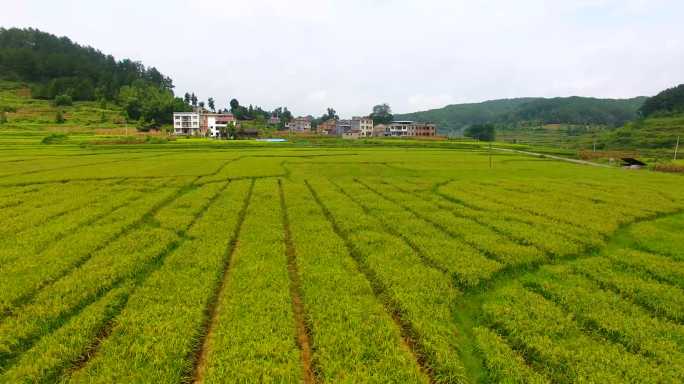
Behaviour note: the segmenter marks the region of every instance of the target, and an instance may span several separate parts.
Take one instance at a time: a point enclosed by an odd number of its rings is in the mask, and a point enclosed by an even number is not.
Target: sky
[[[441,107],[450,104],[518,97],[584,96],[622,98],[653,94],[684,82],[684,0],[321,0],[161,0],[59,0],[0,0],[0,27],[34,27],[95,48],[118,59],[129,58],[154,67],[173,79],[177,96],[189,91],[197,94],[201,101],[213,96],[220,108],[236,97],[242,105],[255,104],[269,110],[284,105],[297,115],[321,115],[331,106],[343,117],[368,114],[374,104],[388,103],[396,114]]]

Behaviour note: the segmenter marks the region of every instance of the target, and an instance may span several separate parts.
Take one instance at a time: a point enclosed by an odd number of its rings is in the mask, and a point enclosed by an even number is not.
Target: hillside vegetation
[[[495,100],[478,103],[449,105],[443,108],[419,112],[395,115],[396,119],[404,119],[435,122],[438,126],[441,134],[460,134],[464,128],[474,124],[492,123],[507,126],[521,126],[548,124],[588,125],[602,125],[616,127],[638,117],[637,112],[646,99],[644,96],[630,99],[602,99],[581,97],[547,98],[522,98]]]
[[[187,102],[174,96],[172,80],[153,67],[146,67],[141,63],[129,59],[115,60],[113,56],[104,54],[94,48],[80,45],[65,37],[59,37],[34,29],[0,28],[0,80],[30,84],[30,92],[23,95],[42,100],[65,100],[67,106],[73,101],[82,101],[115,102],[123,109],[129,121],[135,121],[139,127],[145,129],[170,123],[173,110],[182,111],[191,109]]]

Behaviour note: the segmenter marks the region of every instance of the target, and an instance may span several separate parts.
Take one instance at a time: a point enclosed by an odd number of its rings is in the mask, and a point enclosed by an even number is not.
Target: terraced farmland
[[[339,382],[458,383],[684,382],[684,180],[681,176],[588,167],[506,153],[494,155],[491,169],[488,154],[475,149],[363,147],[325,149],[171,144],[145,148],[127,147],[80,148],[75,146],[2,148],[0,163],[0,382],[176,383],[261,382],[335,383]]]

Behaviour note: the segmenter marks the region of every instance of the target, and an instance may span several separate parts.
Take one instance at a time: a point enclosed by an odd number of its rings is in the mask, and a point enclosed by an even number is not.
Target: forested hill
[[[32,91],[33,97],[51,99],[58,95],[67,94],[75,100],[115,100],[123,86],[129,86],[139,80],[163,90],[171,90],[173,86],[170,78],[163,75],[154,67],[147,68],[141,63],[127,59],[117,61],[113,56],[104,54],[94,48],[80,45],[65,37],[60,37],[34,29],[0,28],[0,76],[1,80],[21,81],[33,84]]]
[[[191,110],[190,105],[183,99],[174,97],[172,80],[153,67],[146,67],[141,63],[129,59],[117,60],[112,55],[106,55],[91,47],[82,46],[65,37],[60,37],[34,29],[8,29],[0,28],[0,80],[13,82],[24,87],[30,86],[30,98],[52,100],[55,106],[71,105],[72,101],[97,101],[104,102],[113,101],[122,109],[128,122],[136,122],[139,128],[145,129],[171,123],[172,112]]]
[[[475,124],[492,123],[506,125],[513,125],[524,122],[534,122],[546,124],[595,124],[616,127],[636,118],[639,109],[647,98],[641,97],[626,99],[602,99],[582,97],[560,97],[558,98],[523,98],[495,100],[478,103],[449,105],[443,108],[413,113],[395,115],[395,119],[401,119],[433,122],[437,124],[442,134],[457,133],[467,126]]]

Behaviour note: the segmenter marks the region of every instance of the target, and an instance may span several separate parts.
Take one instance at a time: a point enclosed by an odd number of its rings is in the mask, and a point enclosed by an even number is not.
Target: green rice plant
[[[206,315],[205,311],[220,280],[228,255],[229,247],[238,226],[240,213],[245,209],[249,193],[250,183],[245,181],[232,183],[213,197],[207,209],[187,231],[188,239],[166,257],[163,265],[149,276],[130,297],[125,308],[119,316],[107,339],[102,342],[96,355],[83,367],[69,378],[69,382],[103,382],[126,381],[148,382],[158,380],[162,382],[179,382],[189,378],[193,369],[193,360],[188,357],[194,354],[202,335]]]
[[[677,215],[676,217],[659,219],[655,221],[637,223],[629,229],[629,234],[639,249],[664,255],[671,257],[679,261],[684,261],[684,215]]]
[[[658,282],[645,276],[638,276],[615,267],[610,259],[603,257],[593,257],[572,262],[572,269],[594,280],[602,287],[612,290],[649,309],[655,314],[679,322],[684,321],[684,290],[680,288]]]
[[[522,265],[537,262],[543,259],[544,255],[536,248],[514,242],[491,229],[473,220],[455,216],[451,212],[440,209],[433,202],[414,195],[402,193],[384,184],[361,183],[382,198],[388,199],[403,210],[407,210],[417,217],[432,224],[438,230],[444,232],[489,256],[505,265]]]
[[[610,383],[633,382],[674,382],[670,372],[665,371],[643,357],[629,353],[622,345],[609,343],[598,335],[587,335],[574,321],[573,317],[539,295],[528,291],[515,283],[493,292],[491,299],[482,306],[487,323],[502,333],[514,348],[522,351],[536,370],[542,371],[555,382],[595,382]]]
[[[302,292],[308,326],[312,334],[313,359],[316,372],[321,382],[347,382],[351,383],[368,381],[372,378],[394,382],[426,382],[427,378],[420,370],[413,357],[402,344],[400,331],[388,313],[384,311],[382,304],[374,295],[371,285],[357,267],[345,247],[344,241],[337,236],[320,207],[312,203],[313,197],[303,183],[284,182],[283,187],[298,269],[301,276]]]
[[[57,382],[64,371],[73,368],[72,364],[86,357],[88,353],[93,352],[88,350],[99,337],[103,337],[102,330],[115,314],[117,314],[124,305],[132,288],[132,284],[126,284],[107,293],[101,298],[70,319],[61,327],[53,333],[46,336],[39,341],[19,358],[16,363],[0,375],[0,381],[10,383],[40,383]]]
[[[344,238],[348,248],[374,286],[376,291],[387,307],[398,319],[405,332],[405,336],[413,340],[415,350],[428,366],[433,378],[437,382],[465,382],[465,373],[462,363],[458,360],[458,343],[452,318],[451,307],[461,293],[453,288],[450,278],[441,271],[424,264],[418,255],[401,239],[386,233],[381,222],[368,215],[340,192],[331,183],[320,180],[310,180],[309,184],[316,201],[326,213],[340,235]]]
[[[497,383],[510,383],[523,384],[528,383],[539,384],[552,382],[548,378],[529,367],[523,357],[506,344],[505,340],[495,332],[485,327],[475,327],[473,331],[475,338],[478,351],[483,355],[484,364],[487,370],[487,378],[488,382]]]
[[[119,208],[97,221],[55,241],[39,253],[15,260],[0,267],[0,289],[4,293],[0,298],[0,313],[11,312],[20,302],[25,300],[41,288],[49,284],[83,263],[96,254],[100,248],[106,247],[112,239],[118,237],[142,219],[142,213],[174,195],[177,190],[169,189],[159,191],[155,194],[149,194],[128,205]]]
[[[301,380],[303,372],[299,350],[295,341],[295,325],[289,288],[289,279],[285,252],[284,233],[276,180],[257,181],[253,193],[230,265],[224,289],[218,298],[215,317],[212,321],[207,338],[205,360],[201,359],[198,377],[203,383],[246,382],[255,379],[268,382],[296,382]]]
[[[489,259],[468,244],[446,232],[442,231],[431,222],[426,220],[393,201],[384,199],[359,183],[338,183],[338,188],[350,199],[354,201],[378,220],[388,232],[403,239],[430,264],[436,265],[439,269],[448,272],[461,287],[467,288],[475,286],[483,281],[491,278],[493,274],[501,270],[504,266],[497,261]]]
[[[623,344],[628,350],[656,360],[662,367],[670,372],[672,379],[684,380],[684,326],[656,318],[640,307],[612,292],[603,290],[590,280],[582,276],[574,274],[568,266],[549,266],[523,278],[521,283],[556,303],[573,314],[580,324],[591,330],[595,331],[609,339]]]
[[[0,260],[4,261],[0,270],[0,276],[2,276],[2,271],[7,264],[19,258],[23,260],[29,259],[37,253],[44,249],[61,237],[78,230],[82,227],[90,224],[113,211],[128,204],[141,196],[140,192],[128,189],[121,191],[114,191],[106,198],[101,198],[91,202],[82,204],[79,208],[66,214],[49,220],[43,224],[30,227],[10,237],[6,237],[0,240]]]
[[[670,257],[629,249],[622,249],[605,255],[617,264],[637,273],[645,272],[652,277],[660,281],[667,282],[678,286],[684,289],[684,262],[674,260]]]
[[[72,314],[85,304],[94,300],[108,290],[128,280],[144,274],[179,243],[179,236],[176,232],[155,226],[154,221],[142,223],[139,229],[124,235],[96,253],[75,270],[39,292],[21,311],[6,318],[0,325],[0,365],[22,350],[27,348],[35,338],[61,325]],[[189,213],[186,206],[187,201],[173,202],[168,208],[185,217],[186,221],[182,223],[183,227],[177,228],[178,232],[184,232],[199,212],[201,207],[196,207],[195,216]],[[187,193],[200,197],[205,195],[205,188],[199,188]]]

